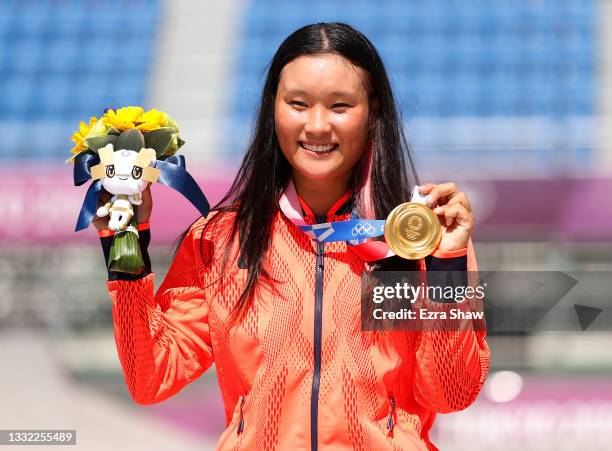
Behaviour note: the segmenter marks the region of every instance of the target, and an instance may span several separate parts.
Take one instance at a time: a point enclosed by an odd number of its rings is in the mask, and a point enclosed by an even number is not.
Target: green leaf
[[[169,128],[164,127],[145,133],[145,144],[147,148],[151,148],[155,150],[157,158],[161,157],[170,145],[172,141],[173,135],[174,132]]]
[[[160,131],[167,132],[176,133],[176,131],[170,127],[161,127],[145,134],[145,136],[154,131]]]
[[[105,136],[91,137],[84,140],[88,148],[92,150],[93,152],[97,153],[99,149],[104,148],[107,144],[111,143],[115,144],[117,140],[117,136],[111,135],[107,135]]]
[[[116,233],[111,248],[109,258],[109,268],[111,271],[122,272],[132,274],[137,274],[141,273],[144,266],[144,262],[142,256],[138,239],[138,234],[130,231]],[[136,228],[136,221],[132,218],[132,225]]]
[[[112,126],[110,126],[107,133],[111,135],[114,135],[119,136],[121,132]]]
[[[115,144],[115,150],[119,150],[123,149],[138,152],[145,146],[145,140],[143,134],[137,129],[132,128],[124,131],[119,135]]]
[[[185,144],[185,141],[183,140],[179,137],[178,138],[178,145],[177,147],[179,148]]]

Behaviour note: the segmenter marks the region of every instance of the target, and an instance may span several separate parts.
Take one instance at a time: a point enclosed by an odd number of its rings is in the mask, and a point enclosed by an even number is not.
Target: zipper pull
[[[323,261],[324,255],[324,243],[317,243],[317,263],[318,269],[323,269],[324,259]]]
[[[395,401],[393,396],[390,397],[391,409],[388,418],[387,425],[387,429],[388,429],[390,433],[392,433],[394,428],[394,421],[395,405]]]
[[[240,406],[240,417],[237,429],[237,435],[239,435],[243,432],[244,428],[243,407],[245,400],[245,396],[242,396],[242,398]]]

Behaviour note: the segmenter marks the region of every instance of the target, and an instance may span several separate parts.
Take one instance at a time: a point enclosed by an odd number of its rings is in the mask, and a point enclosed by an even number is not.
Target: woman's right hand
[[[153,202],[150,188],[151,184],[149,183],[146,189],[141,193],[142,197],[142,203],[134,208],[137,221],[139,224],[148,222],[152,212]],[[96,216],[92,222],[98,231],[108,229],[108,223],[110,218],[110,214],[104,217],[100,217]],[[98,208],[111,200],[111,194],[104,190],[102,190],[97,207]]]

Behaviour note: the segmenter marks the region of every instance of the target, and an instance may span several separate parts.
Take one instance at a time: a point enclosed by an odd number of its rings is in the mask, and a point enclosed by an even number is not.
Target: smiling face
[[[293,168],[293,176],[296,183],[323,182],[337,184],[342,184],[346,189],[353,168],[366,149],[368,138],[369,109],[368,94],[365,86],[366,74],[364,70],[354,65],[344,57],[334,54],[324,54],[309,56],[301,56],[287,64],[282,70],[275,101],[275,121],[277,138],[282,152]]]

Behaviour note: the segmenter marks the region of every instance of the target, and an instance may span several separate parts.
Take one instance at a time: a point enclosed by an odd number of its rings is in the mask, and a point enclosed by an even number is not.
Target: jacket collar
[[[352,190],[349,190],[340,197],[330,208],[326,213],[326,217],[329,218],[333,216],[340,216],[350,214],[353,205]],[[315,220],[316,216],[312,210],[302,198],[298,195],[297,195],[304,217],[309,217]]]

